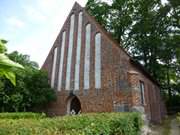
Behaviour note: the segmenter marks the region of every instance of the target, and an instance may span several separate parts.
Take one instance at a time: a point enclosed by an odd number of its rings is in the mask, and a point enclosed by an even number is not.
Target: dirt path
[[[174,119],[171,120],[171,122],[170,127],[171,127],[170,131],[170,135],[180,135],[180,124],[176,121],[178,120],[174,118]]]
[[[180,122],[179,124],[176,118],[176,117],[171,117],[167,119],[160,125],[152,125],[151,129],[152,131],[153,132],[149,135],[180,135]]]

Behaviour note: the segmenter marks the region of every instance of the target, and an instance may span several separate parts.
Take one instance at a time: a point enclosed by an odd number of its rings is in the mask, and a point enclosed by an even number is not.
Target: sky
[[[7,47],[9,53],[16,50],[20,53],[30,55],[31,60],[38,62],[40,67],[44,62],[59,32],[75,1],[75,0],[0,0],[0,37],[8,41]],[[88,0],[76,0],[79,4],[84,7],[87,1]],[[166,0],[162,0],[163,4]],[[109,0],[103,0],[107,2]]]
[[[21,53],[30,55],[31,60],[38,62],[40,67],[44,62],[56,38],[60,31],[62,26],[72,7],[75,1],[75,0],[0,0],[0,37],[8,41],[7,48],[9,53],[16,50]],[[88,0],[76,0],[79,4],[84,7],[87,1]]]

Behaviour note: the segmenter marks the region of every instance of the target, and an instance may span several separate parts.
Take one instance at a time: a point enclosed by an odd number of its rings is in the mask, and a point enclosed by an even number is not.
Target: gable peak
[[[82,7],[76,0],[73,6],[73,9],[78,8],[82,8]]]

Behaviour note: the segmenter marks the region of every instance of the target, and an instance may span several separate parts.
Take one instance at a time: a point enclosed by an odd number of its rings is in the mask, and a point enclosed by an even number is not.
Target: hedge
[[[56,117],[52,118],[32,119],[0,119],[0,135],[138,135],[140,132],[140,130],[142,123],[140,115],[137,113],[101,113],[97,114],[94,113],[90,114],[85,114],[73,116]]]
[[[32,118],[30,119],[44,118],[46,117],[46,114],[44,113],[40,113],[26,112],[20,112],[16,113],[14,112],[8,113],[9,112],[5,113],[0,113],[0,119],[25,119]]]

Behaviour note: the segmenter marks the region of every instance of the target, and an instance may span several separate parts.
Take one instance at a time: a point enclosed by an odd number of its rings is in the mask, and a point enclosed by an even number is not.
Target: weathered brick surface
[[[165,115],[165,108],[161,99],[160,95],[160,91],[156,83],[140,68],[134,64],[132,64],[130,56],[102,29],[100,25],[96,23],[93,17],[89,16],[87,12],[76,3],[73,8],[63,26],[47,58],[41,69],[48,70],[49,80],[51,80],[51,74],[53,58],[53,51],[55,47],[60,48],[61,44],[62,36],[62,32],[66,31],[65,53],[63,67],[63,76],[62,89],[56,93],[58,97],[56,102],[50,103],[46,109],[49,114],[54,115],[65,115],[67,112],[67,103],[72,94],[77,96],[81,104],[81,112],[85,113],[88,112],[110,112],[114,111],[114,105],[123,104],[128,105],[129,109],[134,106],[143,106],[149,119],[155,122],[160,122],[162,117]],[[66,70],[68,42],[69,36],[70,16],[73,12],[75,15],[74,44],[73,53],[71,72],[71,85],[72,91],[65,90]],[[81,60],[80,69],[80,90],[74,91],[74,83],[75,61],[77,41],[78,13],[83,10],[82,35]],[[91,52],[90,63],[90,90],[83,90],[84,76],[84,61],[85,39],[85,27],[89,22],[91,25]],[[95,59],[94,55],[95,53],[95,41],[94,37],[97,32],[100,32],[102,36],[101,60],[102,64],[101,70],[102,70],[101,78],[102,88],[100,89],[95,89],[94,61]],[[142,105],[140,101],[140,94],[139,81],[143,81],[145,85],[145,103],[146,104]],[[56,69],[55,88],[57,91],[58,73]],[[56,63],[58,70],[59,65],[59,61],[60,53],[58,53],[57,64]],[[60,49],[57,50],[60,52]]]

